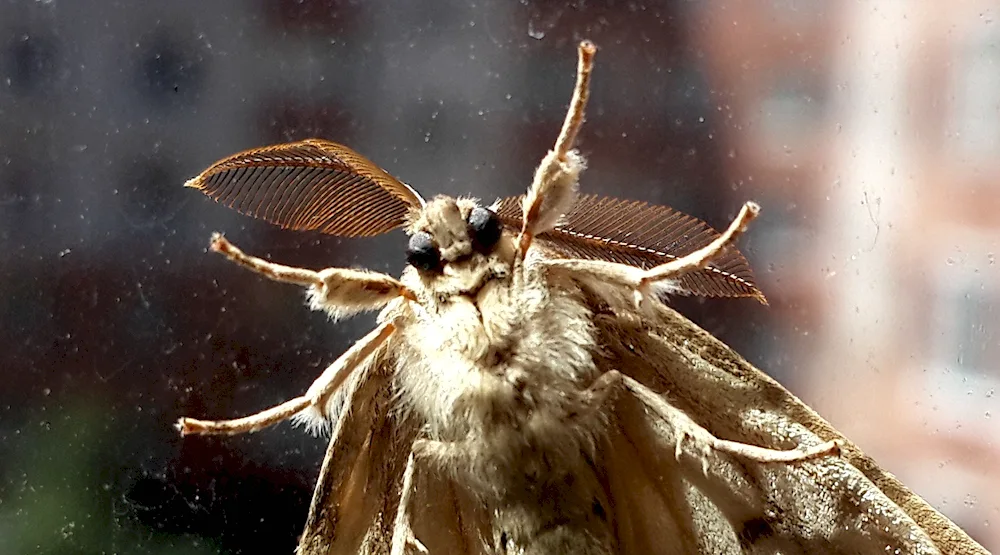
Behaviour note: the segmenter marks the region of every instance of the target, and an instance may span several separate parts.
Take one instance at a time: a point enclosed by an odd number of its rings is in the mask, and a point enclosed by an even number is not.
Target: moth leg
[[[269,262],[259,258],[246,254],[227,240],[219,232],[211,234],[210,250],[222,254],[232,261],[254,272],[276,281],[306,286],[320,286],[322,282],[317,272],[311,270],[286,266]]]
[[[828,456],[838,456],[840,452],[840,442],[830,441],[821,444],[800,449],[784,450],[776,450],[718,438],[693,420],[684,412],[670,404],[659,395],[632,378],[623,374],[616,370],[611,370],[600,376],[588,390],[599,406],[603,405],[616,394],[627,393],[639,401],[646,411],[673,427],[677,437],[674,456],[679,461],[686,443],[691,443],[702,458],[703,471],[707,473],[707,454],[712,451],[736,456],[762,463],[795,463]]]
[[[584,111],[589,95],[589,86],[596,46],[588,41],[582,41],[578,48],[579,57],[576,82],[572,98],[560,133],[553,147],[542,160],[535,172],[533,181],[523,201],[523,223],[518,242],[518,255],[523,258],[531,244],[533,237],[554,227],[562,215],[570,210],[575,202],[578,177],[585,166],[584,158],[572,148],[584,120]]]
[[[309,296],[312,308],[325,310],[337,319],[363,311],[381,308],[398,297],[415,299],[412,293],[396,279],[381,273],[341,268],[328,268],[318,272],[312,270],[281,265],[246,254],[218,233],[214,233],[211,238],[210,249],[223,255],[230,260],[254,272],[276,281],[309,287]]]
[[[323,372],[319,378],[313,382],[306,394],[271,408],[249,416],[237,419],[216,421],[195,419],[184,417],[180,418],[176,425],[182,435],[199,434],[223,434],[227,435],[254,432],[297,415],[303,415],[310,411],[315,411],[305,419],[309,425],[317,426],[317,422],[324,423],[328,420],[327,406],[330,396],[344,383],[351,373],[385,342],[396,329],[392,322],[385,322],[357,342]]]
[[[594,260],[564,259],[548,259],[540,263],[551,268],[560,268],[571,272],[584,274],[602,281],[621,284],[633,288],[636,305],[641,305],[652,289],[661,286],[668,289],[670,283],[685,274],[705,268],[716,258],[746,230],[749,224],[759,213],[760,206],[753,202],[746,202],[737,216],[724,232],[707,245],[687,255],[646,270],[625,264]]]
[[[408,551],[407,547],[412,547],[421,553],[428,554],[428,549],[414,534],[410,520],[410,505],[412,494],[416,462],[416,458],[422,451],[422,446],[427,440],[416,440],[407,461],[403,477],[399,502],[395,519],[392,542],[391,555],[403,555]]]
[[[736,240],[747,228],[752,220],[756,218],[760,210],[759,205],[753,202],[746,202],[737,216],[723,233],[706,246],[676,260],[651,268],[643,273],[636,288],[636,303],[640,304],[649,291],[650,287],[658,282],[676,279],[687,273],[705,268],[714,259],[725,252],[726,248]]]

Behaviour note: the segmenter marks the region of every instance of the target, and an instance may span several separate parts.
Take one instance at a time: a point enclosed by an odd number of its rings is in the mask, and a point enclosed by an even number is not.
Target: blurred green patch
[[[74,554],[121,553],[192,555],[219,553],[220,549],[201,537],[189,534],[166,534],[141,525],[134,517],[134,510],[124,492],[127,486],[121,478],[134,473],[136,469],[125,468],[136,459],[121,460],[122,446],[127,439],[118,431],[122,428],[115,424],[115,415],[104,412],[99,404],[79,404],[59,410],[34,410],[19,428],[4,430],[6,456],[0,464],[4,477],[0,491],[0,553]]]

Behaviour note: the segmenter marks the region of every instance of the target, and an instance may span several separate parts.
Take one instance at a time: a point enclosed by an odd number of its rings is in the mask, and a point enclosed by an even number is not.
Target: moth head
[[[403,228],[408,235],[406,285],[427,303],[470,292],[509,275],[518,252],[522,258],[531,244],[543,244],[550,254],[564,257],[602,260],[647,268],[662,264],[709,244],[719,234],[703,222],[669,208],[575,193],[576,176],[582,168],[582,159],[568,152],[566,161],[550,164],[544,161],[535,179],[542,185],[521,197],[508,197],[487,208],[473,199],[438,197],[427,202],[416,191],[352,149],[330,141],[311,139],[247,150],[218,161],[185,184],[228,206],[288,229],[311,230],[342,237],[370,237]],[[709,296],[752,296],[764,302],[764,296],[754,284],[747,260],[733,247],[710,268],[682,276],[678,285],[687,293]],[[515,247],[514,230],[521,230],[520,252]],[[553,170],[558,180],[546,178]]]
[[[457,295],[474,295],[491,280],[504,279],[509,275],[514,259],[514,240],[492,207],[484,207],[474,199],[438,196],[415,211],[407,227],[409,238],[406,250],[407,271],[415,274],[422,288],[439,298]]]

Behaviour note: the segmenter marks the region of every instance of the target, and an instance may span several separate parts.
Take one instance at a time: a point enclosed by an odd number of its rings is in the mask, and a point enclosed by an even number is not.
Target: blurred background
[[[741,242],[772,305],[743,300],[678,299],[676,306],[792,390],[989,549],[1000,550],[1000,397],[1000,267],[1000,7],[994,2],[771,0],[436,2],[374,1],[127,2],[0,0],[0,553],[290,553],[302,527],[326,443],[286,424],[246,437],[180,439],[171,425],[181,415],[221,418],[247,414],[296,396],[373,321],[366,317],[334,325],[305,308],[301,290],[265,281],[205,251],[209,234],[218,229],[247,251],[295,266],[359,266],[396,274],[403,268],[404,235],[352,240],[282,231],[227,210],[181,184],[212,162],[244,148],[317,136],[349,144],[428,195],[470,193],[486,200],[523,191],[539,159],[555,138],[572,87],[579,39],[599,44],[591,105],[579,145],[590,161],[582,190],[672,205],[722,228],[748,198],[762,203],[765,212]]]

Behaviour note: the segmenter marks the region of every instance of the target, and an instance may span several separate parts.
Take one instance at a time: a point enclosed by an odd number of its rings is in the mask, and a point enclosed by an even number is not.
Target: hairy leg
[[[672,282],[685,274],[705,268],[742,234],[759,212],[759,206],[752,202],[747,202],[727,229],[707,245],[685,256],[646,270],[625,264],[596,260],[568,259],[550,259],[540,262],[546,267],[578,274],[611,283],[617,283],[633,289],[637,306],[641,305],[651,292],[655,293],[657,286]]]
[[[572,148],[584,120],[584,111],[589,95],[589,86],[596,46],[588,41],[579,44],[579,58],[576,83],[571,101],[560,133],[552,149],[543,159],[536,170],[533,181],[523,201],[523,220],[522,229],[517,243],[519,256],[523,258],[531,244],[533,237],[554,227],[561,216],[570,210],[575,202],[578,176],[585,166],[582,156]]]
[[[254,432],[297,415],[308,415],[310,409],[314,413],[306,418],[307,424],[313,427],[321,427],[321,423],[328,419],[327,402],[331,395],[342,385],[349,375],[373,353],[395,330],[395,326],[387,321],[358,341],[323,372],[319,378],[313,382],[306,394],[267,410],[240,419],[215,421],[209,420],[200,420],[184,417],[180,418],[176,426],[182,435],[199,434],[234,434]],[[321,419],[317,423],[314,419]]]
[[[672,405],[662,397],[634,379],[621,373],[615,369],[600,376],[588,390],[597,407],[604,407],[608,401],[616,395],[624,394],[632,396],[643,406],[651,418],[673,427],[677,438],[674,452],[675,458],[680,459],[686,442],[690,442],[699,453],[717,452],[735,456],[761,463],[795,463],[823,457],[839,455],[840,447],[839,442],[831,441],[799,449],[785,450],[776,450],[718,438],[694,421],[682,411]],[[703,464],[707,464],[707,459],[703,459]]]

